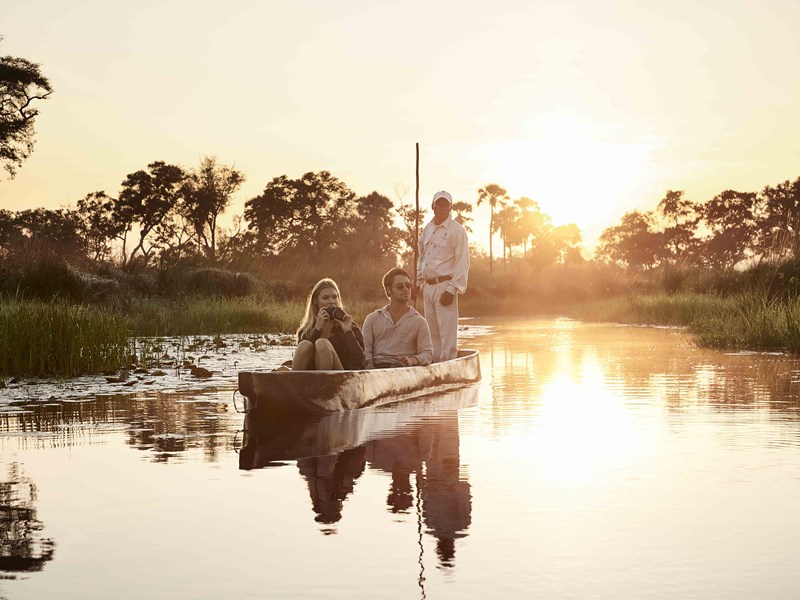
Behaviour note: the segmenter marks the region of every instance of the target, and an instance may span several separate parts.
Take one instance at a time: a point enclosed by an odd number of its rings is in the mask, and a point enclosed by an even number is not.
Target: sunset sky
[[[20,56],[41,64],[56,91],[40,108],[36,149],[14,180],[0,180],[0,209],[71,206],[90,191],[104,190],[115,196],[125,175],[159,160],[194,168],[206,154],[243,171],[247,179],[228,213],[236,213],[275,176],[329,170],[360,195],[376,190],[395,200],[398,185],[407,187],[406,201],[414,201],[414,143],[421,144],[421,203],[426,207],[435,190],[448,189],[456,199],[475,203],[478,188],[493,181],[507,188],[512,198],[531,196],[557,224],[576,222],[590,248],[601,231],[635,208],[652,210],[668,189],[684,190],[688,199],[703,201],[728,188],[751,191],[800,176],[800,41],[800,3],[793,0],[631,1],[562,0],[557,2],[503,0],[487,3],[382,0],[294,1],[109,1],[29,0],[0,7],[0,55]],[[478,209],[474,240],[486,246],[485,208]]]

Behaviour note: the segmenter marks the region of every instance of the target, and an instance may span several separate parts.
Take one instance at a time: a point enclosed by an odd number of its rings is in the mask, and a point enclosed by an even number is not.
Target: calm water
[[[243,419],[232,406],[233,375],[242,364],[276,365],[289,356],[290,348],[271,347],[256,355],[219,357],[218,375],[209,383],[156,384],[150,391],[77,397],[72,386],[59,384],[46,396],[0,389],[0,595],[11,600],[53,598],[648,598],[800,598],[800,361],[776,355],[727,354],[695,349],[684,334],[675,330],[580,324],[565,320],[470,321],[466,345],[481,350],[482,383],[451,393],[379,410],[356,411],[303,422],[279,423],[271,432],[243,435]]]

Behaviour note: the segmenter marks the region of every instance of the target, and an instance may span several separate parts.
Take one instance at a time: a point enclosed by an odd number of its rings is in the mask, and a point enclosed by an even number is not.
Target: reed
[[[12,299],[0,303],[0,373],[4,375],[38,377],[69,377],[118,369],[129,360],[128,326],[125,319],[107,310],[68,303],[64,301],[39,301]]]
[[[128,311],[131,333],[136,336],[168,336],[213,335],[229,333],[291,333],[297,329],[305,310],[305,299],[279,300],[269,296],[240,298],[189,298],[177,301],[149,299],[135,302]],[[368,312],[380,305],[380,301],[370,302],[361,300],[349,301],[345,298],[347,308],[359,325]]]
[[[789,299],[773,297],[763,290],[750,289],[731,296],[692,293],[674,294],[653,294],[633,296],[622,296],[573,306],[568,310],[569,316],[583,320],[658,325],[686,326],[692,333],[697,344],[702,347],[730,350],[781,351],[800,354],[800,300],[796,298]]]
[[[796,299],[781,299],[771,298],[763,292],[749,291],[738,294],[730,299],[726,310],[704,315],[691,326],[698,344],[705,347],[735,350],[743,349],[800,353],[800,301]]]
[[[588,321],[602,321],[656,325],[691,326],[702,319],[722,312],[729,313],[732,309],[732,300],[718,295],[692,293],[670,294],[662,293],[658,294],[626,295],[573,305],[568,310],[569,316]]]
[[[199,334],[213,335],[226,333],[279,332],[291,331],[296,328],[301,316],[301,303],[297,301],[278,301],[270,297],[224,298],[220,297],[206,298],[191,297],[179,300],[144,299],[133,302],[127,313],[133,335],[140,336],[181,336]]]

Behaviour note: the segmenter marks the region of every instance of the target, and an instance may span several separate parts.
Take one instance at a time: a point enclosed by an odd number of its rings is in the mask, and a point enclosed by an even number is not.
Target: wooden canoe
[[[238,376],[238,390],[245,398],[245,412],[282,412],[331,413],[372,406],[378,406],[419,396],[448,390],[480,380],[479,354],[477,350],[459,350],[457,358],[428,366],[402,367],[382,369],[343,371],[292,371],[240,372]]]
[[[271,466],[287,461],[313,457],[337,455],[347,450],[358,447],[378,439],[384,439],[410,432],[423,426],[438,423],[463,409],[478,405],[479,384],[474,383],[456,389],[371,409],[301,415],[291,414],[264,416],[252,411],[245,416],[243,446],[239,453],[239,467],[246,470]]]

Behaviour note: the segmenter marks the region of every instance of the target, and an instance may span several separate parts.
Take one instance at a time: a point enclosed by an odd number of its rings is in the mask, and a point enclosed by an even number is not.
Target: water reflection
[[[321,524],[331,525],[339,521],[342,517],[342,510],[344,501],[348,495],[354,491],[355,482],[364,471],[366,463],[366,453],[365,446],[359,446],[341,452],[335,455],[317,456],[298,459],[297,464],[300,473],[306,480],[312,503],[313,510],[316,514],[315,520]],[[336,533],[334,528],[324,528],[323,533]]]
[[[454,567],[456,540],[465,536],[471,522],[471,498],[470,485],[460,460],[459,445],[459,409],[477,405],[479,386],[473,385],[449,393],[387,407],[351,411],[329,415],[303,418],[292,416],[272,420],[249,416],[245,423],[245,442],[239,456],[241,470],[282,465],[289,460],[296,460],[300,474],[306,481],[316,521],[327,526],[321,529],[324,534],[336,533],[335,524],[342,519],[345,500],[355,491],[356,482],[368,467],[391,476],[386,499],[387,511],[392,514],[409,513],[415,507],[428,535],[435,537],[440,566]]]
[[[542,321],[507,322],[498,326],[498,335],[477,340],[496,400],[497,424],[505,423],[508,409],[515,410],[521,404],[540,407],[546,397],[558,395],[552,388],[560,388],[562,394],[580,393],[588,397],[603,388],[629,402],[658,399],[668,408],[680,408],[700,402],[720,407],[765,407],[798,413],[800,397],[800,361],[795,357],[776,354],[726,353],[694,347],[688,333],[677,329],[650,328],[581,323],[565,319]]]
[[[207,461],[217,461],[221,453],[231,451],[233,442],[231,422],[235,417],[229,413],[228,404],[217,398],[212,390],[204,390],[202,396],[184,392],[162,392],[151,395],[118,395],[95,398],[81,402],[11,403],[0,416],[0,433],[15,437],[20,448],[53,448],[89,445],[101,442],[103,437],[110,433],[123,431],[129,446],[148,453],[154,462],[167,462],[189,450],[201,450]],[[227,398],[230,392],[224,391]]]
[[[0,572],[15,573],[41,571],[49,560],[53,559],[55,543],[52,539],[42,537],[43,524],[37,517],[36,503],[37,499],[37,487],[31,480],[23,475],[21,465],[17,463],[11,463],[8,468],[5,482],[0,480]]]
[[[455,540],[465,536],[471,521],[471,502],[470,485],[465,473],[462,473],[459,453],[458,412],[453,410],[402,434],[377,439],[366,444],[366,458],[372,468],[391,474],[391,481],[386,501],[389,511],[393,513],[406,513],[415,505],[411,481],[413,477],[419,497],[422,517],[428,533],[437,539],[436,547],[441,567],[452,567],[455,563]]]

